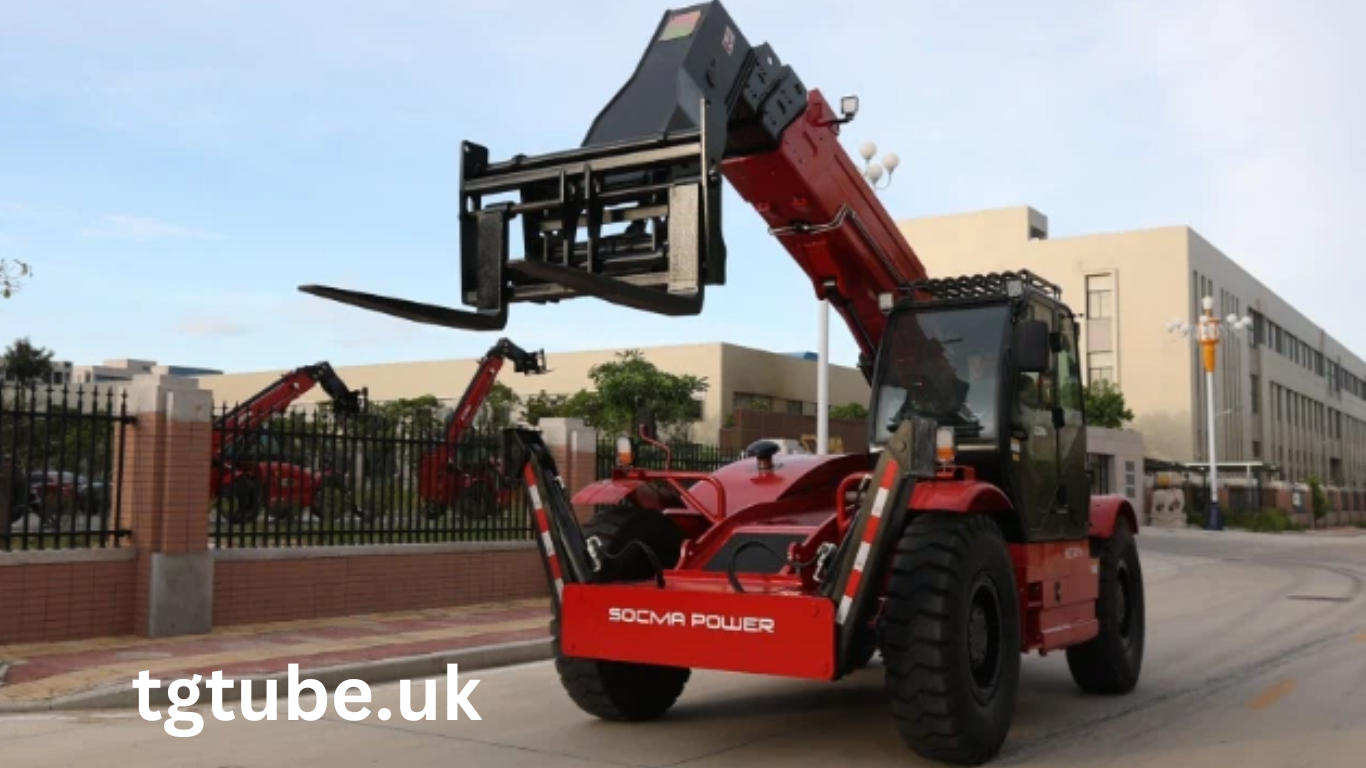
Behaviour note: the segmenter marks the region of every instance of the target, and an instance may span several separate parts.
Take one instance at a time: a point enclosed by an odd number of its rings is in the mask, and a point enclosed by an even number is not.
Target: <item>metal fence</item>
[[[123,469],[124,432],[135,420],[127,414],[126,393],[84,385],[55,387],[47,383],[23,385],[0,382],[0,551],[118,547],[125,544],[130,532],[124,526],[119,478]]]
[[[502,434],[497,431],[468,432],[457,446],[447,444],[445,419],[432,414],[396,416],[371,409],[359,416],[339,417],[322,408],[312,412],[296,411],[247,428],[224,419],[228,407],[215,419],[209,536],[214,548],[354,545],[531,539],[532,533],[524,484],[501,474]]]
[[[674,470],[697,472],[713,472],[743,458],[743,451],[723,450],[719,445],[683,444],[670,446],[667,456],[670,468]],[[666,452],[657,447],[644,442],[637,442],[633,459],[635,466],[647,469],[663,470],[665,466]],[[609,478],[617,460],[615,439],[600,438],[597,445],[597,479]]]

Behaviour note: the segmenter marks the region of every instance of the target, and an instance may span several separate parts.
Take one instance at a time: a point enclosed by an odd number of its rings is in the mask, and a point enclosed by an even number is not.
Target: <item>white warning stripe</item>
[[[844,595],[840,602],[837,613],[837,623],[842,625],[845,621],[852,607],[852,598],[848,595]]]
[[[854,565],[855,570],[862,572],[865,566],[871,550],[870,544],[865,541],[860,543],[857,553]]]
[[[884,486],[879,488],[875,496],[875,500],[871,512],[872,517],[881,517],[889,495],[889,489]]]

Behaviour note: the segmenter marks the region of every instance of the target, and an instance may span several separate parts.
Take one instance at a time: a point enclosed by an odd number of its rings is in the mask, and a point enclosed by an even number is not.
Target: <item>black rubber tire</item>
[[[461,493],[456,505],[460,515],[463,519],[471,521],[483,521],[496,517],[499,511],[497,504],[497,494],[487,477],[478,476],[472,484]]]
[[[1013,565],[1003,533],[993,521],[981,515],[923,513],[913,519],[902,536],[892,563],[882,635],[885,677],[895,725],[904,742],[923,758],[950,764],[981,765],[998,755],[1011,728],[1021,665],[1021,632],[1018,600]],[[974,665],[973,657],[980,653],[982,663]]]
[[[230,525],[243,525],[256,522],[260,515],[264,506],[264,491],[260,483],[255,477],[240,475],[232,481],[222,496],[230,500],[230,511],[224,516]]]
[[[560,623],[557,615],[551,625],[557,671],[562,685],[574,703],[583,711],[600,719],[611,721],[636,722],[657,719],[667,712],[681,695],[691,675],[689,668],[575,658],[564,655],[560,645]],[[603,578],[612,581],[631,581],[655,578],[654,566],[638,546],[625,546],[633,541],[640,541],[653,551],[662,568],[669,568],[677,563],[683,540],[682,532],[659,511],[624,507],[607,507],[595,515],[582,526],[585,537],[597,536],[605,552],[616,559],[603,558]]]
[[[874,632],[870,629],[868,632],[860,636],[852,661],[853,668],[857,670],[864,669],[871,663],[872,659],[878,652],[878,642]]]
[[[1069,669],[1075,683],[1086,693],[1120,695],[1131,693],[1140,678],[1144,654],[1146,617],[1142,568],[1134,536],[1127,521],[1122,517],[1117,520],[1112,538],[1093,541],[1093,553],[1099,557],[1100,578],[1097,614],[1100,625],[1100,634],[1083,644],[1068,648],[1066,654]]]
[[[331,520],[340,520],[351,513],[351,500],[347,489],[339,478],[327,478],[320,483],[313,498],[312,513],[320,519]]]

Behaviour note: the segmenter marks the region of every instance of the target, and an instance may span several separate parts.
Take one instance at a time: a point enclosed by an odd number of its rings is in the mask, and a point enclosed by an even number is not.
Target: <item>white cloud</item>
[[[43,212],[39,209],[31,205],[9,201],[0,201],[0,216],[14,218],[33,219],[43,217]]]
[[[251,330],[250,326],[222,317],[207,316],[203,317],[189,318],[182,319],[178,326],[179,331],[184,335],[207,337],[238,336],[249,334]]]
[[[185,227],[168,223],[156,218],[126,215],[104,215],[99,220],[102,226],[84,230],[82,234],[95,237],[130,237],[142,239],[168,237],[182,237],[198,239],[217,239],[220,235],[202,230]]]

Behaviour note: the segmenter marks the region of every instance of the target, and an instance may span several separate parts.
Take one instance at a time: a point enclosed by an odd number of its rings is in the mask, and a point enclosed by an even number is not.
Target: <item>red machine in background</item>
[[[838,134],[857,112],[857,98],[842,99],[839,114],[766,44],[751,45],[719,2],[666,11],[635,72],[598,115],[580,148],[491,163],[485,147],[464,142],[461,181],[462,300],[473,312],[321,286],[301,286],[307,293],[420,322],[470,330],[503,329],[510,305],[594,297],[624,307],[676,317],[700,314],[706,286],[726,283],[721,213],[722,183],[729,182],[848,325],[861,351],[860,367],[871,387],[868,454],[775,456],[776,445],[754,445],[750,457],[709,474],[632,468],[633,441],[625,435],[614,476],[568,497],[547,446],[533,429],[508,430],[508,470],[520,467],[530,495],[551,592],[557,669],[568,696],[585,712],[609,720],[640,721],[661,717],[681,695],[694,668],[834,681],[860,670],[880,651],[892,719],[905,742],[923,757],[979,765],[1000,754],[1013,720],[1023,654],[1063,652],[1077,687],[1089,693],[1126,694],[1138,684],[1145,644],[1144,584],[1137,548],[1138,517],[1126,498],[1090,494],[1076,317],[1053,284],[1027,271],[933,279],[843,147]],[[602,510],[581,526],[573,504],[598,505]],[[654,438],[647,413],[640,436]]]
[[[310,469],[286,460],[280,444],[263,428],[271,417],[285,414],[291,405],[316,386],[321,386],[332,400],[334,413],[342,417],[357,416],[363,412],[366,396],[364,390],[350,390],[326,361],[292,370],[270,385],[216,419],[214,424],[212,450],[211,499],[230,501],[221,513],[230,523],[239,524],[256,520],[265,509],[278,519],[297,509],[307,509],[319,515],[334,515],[358,511],[352,501],[353,495],[345,482],[345,468],[329,467]]]
[[[482,519],[493,516],[510,505],[513,490],[518,484],[517,479],[504,477],[501,463],[496,456],[467,466],[459,461],[459,449],[463,439],[474,422],[492,390],[505,361],[512,360],[515,372],[531,375],[544,374],[547,370],[543,351],[529,352],[503,337],[480,360],[476,372],[446,425],[444,445],[425,454],[420,458],[418,488],[424,514],[430,519],[442,518],[451,508],[458,508],[469,519]]]

